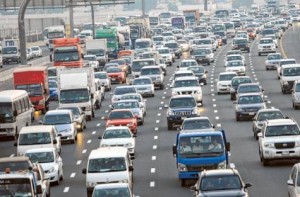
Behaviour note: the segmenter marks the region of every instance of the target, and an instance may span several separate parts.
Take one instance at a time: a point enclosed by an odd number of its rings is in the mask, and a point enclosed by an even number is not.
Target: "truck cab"
[[[209,130],[200,132],[196,130],[183,130],[177,133],[176,140],[176,144],[173,145],[173,154],[176,158],[176,163],[178,171],[178,177],[181,181],[181,185],[185,187],[186,180],[191,179],[198,180],[198,175],[201,171],[205,170],[218,169],[223,169],[227,168],[228,164],[228,154],[230,150],[230,143],[226,141],[225,130],[217,131],[213,131]]]

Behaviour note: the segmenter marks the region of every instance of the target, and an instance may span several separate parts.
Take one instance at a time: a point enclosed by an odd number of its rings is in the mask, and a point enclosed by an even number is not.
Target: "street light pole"
[[[70,6],[69,9],[69,16],[70,30],[71,37],[75,37],[74,36],[73,34],[74,34],[73,30],[74,32],[74,17],[73,10],[73,6]],[[73,0],[70,0],[70,4],[73,5]]]
[[[27,65],[27,59],[26,42],[25,24],[24,20],[26,9],[30,1],[31,0],[23,0],[20,6],[20,8],[18,16],[18,25],[19,35],[20,51],[20,55],[21,65]]]
[[[89,0],[90,6],[91,6],[91,10],[92,24],[92,29],[93,39],[95,39],[95,27],[94,12],[94,7],[92,1],[93,0]]]

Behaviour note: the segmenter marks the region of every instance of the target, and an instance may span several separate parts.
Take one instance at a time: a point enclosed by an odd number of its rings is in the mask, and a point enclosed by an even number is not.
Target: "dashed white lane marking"
[[[168,90],[170,88],[166,87],[165,89]]]
[[[255,74],[255,71],[252,71],[252,74]]]
[[[221,127],[221,124],[220,123],[215,126],[220,127]]]
[[[93,130],[92,135],[95,135],[96,133],[96,131],[94,131]]]
[[[215,96],[214,92],[213,94],[212,92],[211,96]]]
[[[155,182],[153,181],[150,182],[150,187],[155,187]]]
[[[100,123],[98,123],[97,126],[98,127],[102,124]]]
[[[154,140],[157,140],[158,138],[158,136],[154,136]]]
[[[65,187],[63,191],[65,193],[69,192],[70,187]]]
[[[218,110],[214,110],[214,113],[218,113]]]
[[[268,104],[272,104],[271,103],[270,99],[269,101],[267,101]]]
[[[8,157],[14,157],[15,155],[16,154],[12,154]]]
[[[211,89],[212,92],[214,92],[214,89]]]
[[[219,117],[217,116],[214,118],[217,120],[219,120]]]
[[[93,140],[88,140],[87,142],[89,145],[92,141]]]
[[[155,173],[156,171],[156,169],[155,168],[151,168],[151,173]]]
[[[162,107],[159,107],[159,110],[162,110]]]
[[[87,149],[84,149],[82,152],[82,154],[85,154],[87,151]]]
[[[256,81],[259,79],[255,78],[255,82]]]
[[[164,92],[164,94],[167,94],[167,92]]]
[[[159,123],[160,121],[161,120],[156,120],[156,123]]]
[[[163,96],[162,99],[165,99],[165,96]]]
[[[211,100],[214,102],[217,100],[215,98]]]
[[[215,104],[213,104],[213,107],[217,107],[217,105]]]
[[[76,165],[80,165],[82,162],[82,160],[78,160],[76,164]]]
[[[74,178],[76,175],[76,173],[71,173],[70,178]]]
[[[156,150],[157,149],[157,145],[153,145],[153,150]]]
[[[159,131],[157,130],[160,128],[156,127],[154,129],[155,131]]]
[[[164,103],[165,102],[161,102],[162,106]]]
[[[105,110],[105,113],[108,113],[108,110]]]
[[[157,116],[161,116],[161,113],[158,113]]]
[[[256,77],[255,73],[254,75],[253,73],[253,77]]]
[[[156,156],[153,156],[152,155],[151,160],[155,161],[153,160],[156,160]]]
[[[214,87],[213,83],[211,86],[212,87]]]
[[[106,118],[103,116],[100,118],[103,120]]]

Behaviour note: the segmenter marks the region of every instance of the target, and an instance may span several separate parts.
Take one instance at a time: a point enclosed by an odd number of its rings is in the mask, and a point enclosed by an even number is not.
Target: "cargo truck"
[[[34,109],[37,110],[41,110],[43,114],[44,113],[49,110],[49,97],[50,97],[48,84],[48,80],[47,67],[43,66],[38,66],[34,67],[20,67],[16,68],[13,72],[13,78],[14,88],[20,90],[25,90],[27,91],[32,104],[34,105]]]
[[[2,47],[2,60],[3,64],[10,64],[8,63],[12,62],[20,63],[20,57],[19,40],[17,39],[5,39],[1,41]]]
[[[172,27],[178,29],[182,29],[182,31],[185,27],[185,17],[183,16],[176,16],[171,18],[171,23]]]
[[[190,25],[199,25],[200,23],[200,14],[199,9],[193,9],[191,10],[185,10],[184,9],[183,14],[185,17],[186,22]]]
[[[83,67],[83,53],[81,47],[79,43],[80,38],[56,38],[58,39],[54,39],[53,44],[54,44],[53,55],[50,55],[50,61],[54,61],[54,66],[77,67]]]
[[[107,40],[105,39],[97,39],[93,40],[87,40],[86,43],[86,54],[89,55],[96,55],[96,58],[99,63],[99,66],[103,68],[105,64],[106,64],[108,59],[107,54]]]
[[[58,98],[59,107],[75,107],[79,106],[85,113],[87,117],[87,120],[91,120],[94,116],[95,112],[95,107],[96,103],[95,94],[96,89],[95,86],[94,70],[90,67],[83,67],[85,68],[59,69],[58,68],[57,73],[58,91],[59,91]]]
[[[46,47],[47,45],[52,52],[53,49],[53,43],[54,39],[59,38],[64,38],[66,37],[65,28],[62,24],[61,26],[56,26],[48,27],[44,29],[45,38],[44,38],[46,45]]]
[[[197,180],[200,172],[204,170],[219,169],[224,169],[229,166],[228,157],[230,149],[230,143],[226,141],[225,130],[217,131],[210,131],[212,130],[203,131],[202,129],[200,133],[198,130],[183,130],[178,133],[176,139],[176,144],[173,145],[173,154],[176,158],[176,163],[178,171],[178,177],[180,180],[182,186],[185,186],[187,180]]]

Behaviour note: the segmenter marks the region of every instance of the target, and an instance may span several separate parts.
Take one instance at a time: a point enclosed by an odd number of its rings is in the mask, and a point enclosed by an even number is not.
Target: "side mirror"
[[[52,62],[53,61],[52,56],[50,53],[49,58],[50,62]]]
[[[190,187],[190,191],[194,192],[198,190],[197,189],[195,185]]]
[[[82,169],[82,174],[86,174],[87,172],[87,170],[86,169]]]
[[[133,166],[129,166],[129,171],[133,171],[134,170]]]
[[[102,139],[102,136],[99,136],[98,139]]]
[[[260,137],[263,137],[261,132],[256,134],[258,135],[256,136]]]
[[[294,186],[294,183],[292,179],[290,179],[287,181],[287,185],[292,186]]]
[[[17,148],[17,144],[19,143],[15,142],[14,141],[14,146],[16,146]]]
[[[172,148],[173,152],[173,155],[177,155],[177,147],[175,143]]]
[[[252,184],[250,183],[246,183],[244,187],[245,188],[253,187],[252,186]]]
[[[231,146],[230,142],[226,142],[225,149],[226,147],[226,151],[230,151],[231,147]]]
[[[53,144],[57,144],[57,140],[55,138],[53,141]]]
[[[109,107],[112,111],[114,109],[113,105],[109,105]]]
[[[41,121],[40,119],[38,123],[42,125],[43,123],[42,119]]]

